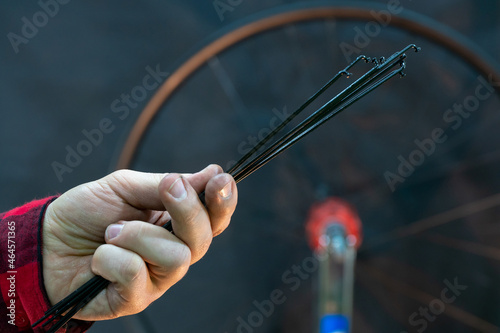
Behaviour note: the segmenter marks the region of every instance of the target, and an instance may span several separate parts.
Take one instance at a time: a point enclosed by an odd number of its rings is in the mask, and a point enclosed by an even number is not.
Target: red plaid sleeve
[[[51,305],[44,286],[42,270],[42,234],[43,220],[46,208],[57,197],[50,197],[44,199],[33,201],[8,212],[0,214],[0,252],[2,256],[0,260],[0,288],[1,292],[0,305],[0,332],[4,333],[13,332],[32,332],[41,333],[46,331],[40,327],[32,329],[31,324],[37,321]],[[65,327],[60,329],[57,333],[77,333],[84,332],[93,324],[89,322],[72,320]]]

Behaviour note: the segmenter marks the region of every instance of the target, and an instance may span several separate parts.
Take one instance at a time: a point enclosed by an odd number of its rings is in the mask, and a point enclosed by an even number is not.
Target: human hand
[[[207,252],[213,237],[221,233],[228,225],[237,203],[237,187],[231,176],[223,173],[219,166],[211,165],[196,174],[154,174],[123,170],[117,171],[99,180],[78,186],[66,192],[48,206],[43,226],[43,273],[45,285],[50,302],[55,304],[95,275],[100,275],[112,282],[73,318],[84,320],[104,320],[137,313],[143,310],[185,275],[190,265],[196,262]],[[175,235],[161,227],[171,218]],[[197,194],[205,190],[206,209],[200,201]]]

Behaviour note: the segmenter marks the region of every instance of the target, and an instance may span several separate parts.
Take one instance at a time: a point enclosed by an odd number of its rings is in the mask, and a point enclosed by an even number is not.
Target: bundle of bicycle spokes
[[[233,176],[236,182],[243,180],[255,171],[321,125],[350,106],[363,97],[374,90],[385,82],[396,76],[404,76],[405,62],[406,56],[405,52],[411,49],[418,51],[418,46],[410,45],[386,59],[382,58],[378,59],[361,56],[337,74],[318,91],[243,157],[227,172]],[[106,288],[109,282],[100,276],[96,276],[49,309],[41,319],[35,323],[33,327],[41,324],[45,327],[53,323],[48,332],[55,332],[64,325],[79,311],[95,297]],[[265,149],[262,148],[271,140],[275,138],[285,127],[291,121],[300,114],[315,100],[337,81],[343,75],[348,77],[352,75],[348,72],[354,65],[361,61],[374,64],[371,68],[358,79],[306,118],[295,127],[277,139]],[[163,227],[172,232],[172,225],[169,221]],[[204,193],[200,193],[200,199],[204,204]]]

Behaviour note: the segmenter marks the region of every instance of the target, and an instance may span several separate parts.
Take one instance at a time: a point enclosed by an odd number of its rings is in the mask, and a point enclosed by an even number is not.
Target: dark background
[[[193,267],[187,276],[141,315],[96,324],[90,332],[237,332],[238,317],[246,318],[255,308],[252,302],[266,300],[273,289],[285,290],[287,299],[255,332],[311,332],[313,324],[314,278],[305,279],[297,291],[291,292],[281,275],[311,255],[302,230],[310,205],[321,198],[322,187],[356,205],[364,224],[365,247],[360,250],[357,272],[354,324],[354,332],[417,332],[407,319],[441,293],[445,281],[456,279],[469,287],[447,310],[428,326],[426,332],[498,332],[500,324],[499,202],[494,197],[500,187],[498,146],[499,98],[493,95],[455,131],[442,120],[443,113],[455,103],[461,103],[476,90],[478,73],[452,54],[423,39],[400,30],[387,28],[362,51],[368,55],[387,56],[413,41],[423,46],[423,53],[409,56],[408,75],[403,81],[391,82],[359,107],[328,125],[240,186],[240,204],[230,229],[216,240],[205,259]],[[63,192],[79,184],[102,177],[110,172],[125,135],[152,93],[122,121],[111,111],[111,102],[141,83],[148,66],[171,73],[182,59],[213,33],[255,13],[299,1],[241,1],[220,19],[211,1],[71,1],[15,53],[7,37],[8,32],[20,33],[23,16],[30,18],[41,8],[35,1],[4,1],[0,6],[0,31],[4,36],[0,48],[0,143],[0,208],[2,212],[32,199]],[[356,27],[365,27],[365,22],[331,22],[291,26],[251,40],[225,53],[200,70],[166,106],[146,136],[133,168],[148,171],[196,171],[212,161],[225,166],[228,160],[239,158],[237,145],[269,125],[274,109],[291,111],[347,63],[338,45],[343,41],[353,44]],[[474,42],[498,62],[500,30],[499,5],[498,1],[400,1],[405,11],[415,11],[446,25]],[[392,193],[384,180],[384,171],[396,172],[399,154],[406,157],[415,149],[414,139],[428,138],[433,129],[444,127],[449,139]],[[81,131],[96,128],[103,117],[111,119],[115,128],[81,163],[59,181],[52,168],[53,161],[64,163],[67,145],[74,148],[84,137]],[[387,233],[410,224],[461,207],[466,207],[486,198],[494,198],[488,208],[469,213],[440,217],[444,224],[414,233],[398,241],[383,242]],[[227,81],[238,93],[227,91]]]

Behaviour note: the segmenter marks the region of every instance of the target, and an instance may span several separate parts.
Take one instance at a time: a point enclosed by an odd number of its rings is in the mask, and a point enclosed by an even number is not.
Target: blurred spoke
[[[431,242],[441,245],[453,248],[469,253],[474,254],[491,259],[500,261],[500,249],[473,242],[457,239],[452,238],[437,234],[432,234],[430,235],[423,235],[422,237]]]
[[[425,305],[427,305],[434,300],[440,299],[440,295],[434,296],[411,286],[398,280],[376,268],[363,262],[363,263],[358,262],[357,265],[357,276],[371,277],[372,285],[375,280],[381,284],[384,288],[392,290],[407,297]],[[447,304],[443,314],[455,320],[475,329],[480,332],[498,332],[499,327],[496,326],[480,318],[473,314],[451,304]]]
[[[253,125],[251,126],[254,122],[253,118],[248,110],[245,106],[241,97],[237,91],[233,83],[225,69],[223,67],[218,57],[212,57],[208,62],[209,67],[211,68],[213,72],[220,84],[224,92],[234,107],[235,113],[239,116],[244,127],[247,132],[252,132]]]
[[[440,226],[483,211],[495,207],[500,206],[500,193],[492,196],[467,204],[461,206],[445,212],[417,221],[405,226],[396,229],[381,236],[377,237],[372,241],[367,241],[366,247],[363,247],[363,251],[393,241],[406,237],[415,235],[427,230]]]

